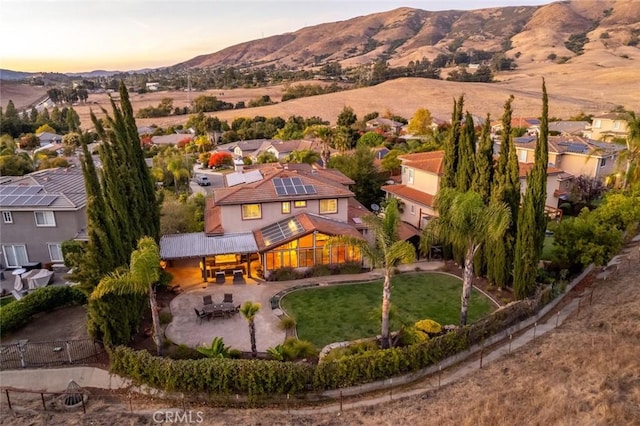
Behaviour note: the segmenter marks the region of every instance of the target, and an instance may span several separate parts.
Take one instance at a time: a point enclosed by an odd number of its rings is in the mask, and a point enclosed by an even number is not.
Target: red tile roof
[[[519,168],[519,177],[522,178],[526,177],[530,172],[532,169],[534,165],[534,163],[523,163],[519,162],[518,164]],[[563,172],[563,170],[557,168],[552,166],[548,166],[547,169],[547,174],[550,175],[558,174]]]
[[[425,206],[432,207],[433,205],[434,195],[426,193],[404,185],[389,185],[381,187],[383,191],[396,195],[401,198],[404,198],[421,204]]]
[[[431,152],[415,153],[402,155],[398,157],[402,160],[402,165],[440,175],[443,171],[444,151],[433,151]]]
[[[221,209],[219,206],[215,206],[213,198],[207,198],[205,205],[205,215],[204,219],[205,225],[205,233],[208,235],[220,235],[224,234],[221,218]]]
[[[399,238],[402,240],[407,240],[412,237],[421,235],[421,231],[417,228],[406,222],[402,221],[399,223],[398,230]]]

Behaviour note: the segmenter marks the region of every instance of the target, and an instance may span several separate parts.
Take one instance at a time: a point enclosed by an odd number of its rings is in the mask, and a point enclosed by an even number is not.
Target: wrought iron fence
[[[78,340],[72,340],[45,342],[33,342],[26,340],[22,340],[15,344],[0,345],[0,370],[27,368],[34,368],[58,365],[65,365],[70,364],[74,365],[91,363],[99,361],[99,356],[105,352],[104,348],[100,342],[92,339],[82,339]]]

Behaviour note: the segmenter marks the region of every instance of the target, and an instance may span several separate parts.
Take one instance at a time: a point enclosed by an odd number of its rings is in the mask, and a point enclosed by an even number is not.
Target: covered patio
[[[160,254],[163,268],[176,275],[188,276],[190,282],[195,274],[200,283],[215,283],[219,285],[230,284],[242,284],[255,283],[254,277],[261,274],[261,268],[258,254],[258,250],[253,233],[228,234],[220,236],[207,236],[204,232],[196,233],[165,235],[160,239]]]

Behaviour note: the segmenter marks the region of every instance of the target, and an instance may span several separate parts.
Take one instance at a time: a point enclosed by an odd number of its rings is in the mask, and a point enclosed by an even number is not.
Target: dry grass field
[[[302,415],[288,414],[286,410],[264,409],[257,410],[219,409],[195,406],[190,408],[202,411],[203,425],[393,425],[401,424],[438,425],[640,425],[640,284],[640,260],[636,254],[630,268],[625,264],[620,274],[607,281],[595,281],[587,291],[594,290],[592,304],[585,298],[581,308],[556,330],[537,339],[532,343],[448,386],[416,396],[339,413]],[[175,408],[181,405],[140,397],[133,398],[132,414],[127,399],[114,394],[110,397],[92,398],[89,403],[87,416],[80,413],[39,413],[39,399],[21,404],[16,418],[4,411],[0,424],[13,425],[33,424],[70,425],[153,424],[152,415],[155,410]],[[438,381],[429,377],[426,382],[433,386]]]
[[[345,106],[351,107],[359,117],[376,110],[382,115],[389,112],[409,119],[418,108],[428,108],[435,117],[446,119],[450,117],[453,98],[465,94],[465,108],[475,115],[484,116],[489,112],[494,118],[501,115],[504,103],[510,95],[515,95],[514,114],[522,117],[539,116],[541,109],[541,79],[545,77],[549,96],[550,116],[565,118],[581,113],[596,114],[609,111],[619,105],[640,112],[640,99],[638,85],[640,78],[640,49],[629,48],[636,51],[632,60],[610,55],[607,51],[589,52],[568,64],[560,65],[544,62],[527,64],[515,71],[498,75],[499,83],[460,83],[437,80],[406,78],[389,81],[376,86],[293,100],[269,106],[217,112],[210,114],[229,122],[238,117],[264,116],[269,117],[278,116],[286,118],[292,115],[307,117],[318,116],[333,123]],[[267,95],[277,102],[281,101],[284,85],[253,89],[209,90],[206,94],[234,104],[239,101],[247,102],[260,96]],[[135,110],[151,105],[156,106],[163,97],[173,98],[174,107],[188,106],[188,98],[193,99],[205,92],[160,92],[140,95],[131,93],[131,99]],[[89,101],[98,103],[76,107],[85,128],[90,128],[89,110],[93,109],[99,116],[101,106],[110,111],[108,95],[90,95]],[[185,123],[188,116],[173,116],[169,117],[137,120],[138,125],[157,125],[164,128]]]
[[[46,88],[27,85],[11,81],[6,81],[2,80],[0,83],[0,104],[4,111],[10,99],[13,101],[15,107],[19,109],[23,108],[37,101],[46,95]]]

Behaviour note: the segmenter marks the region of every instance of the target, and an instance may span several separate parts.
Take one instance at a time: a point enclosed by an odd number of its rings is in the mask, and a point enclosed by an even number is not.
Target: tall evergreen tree
[[[513,286],[516,297],[521,299],[531,295],[535,287],[535,281],[537,265],[541,255],[547,223],[545,210],[548,156],[547,136],[548,132],[548,101],[545,83],[543,79],[543,100],[540,132],[535,151],[535,164],[527,178],[527,188],[518,217],[518,225],[515,249],[513,280]]]
[[[491,138],[490,116],[488,113],[481,133],[479,145],[477,150],[475,163],[476,167],[476,172],[473,180],[472,189],[481,195],[485,204],[489,204],[491,193],[491,187],[493,180],[494,171],[493,148],[493,142]]]
[[[492,188],[491,196],[494,201],[506,203],[510,211],[510,225],[505,235],[504,241],[487,245],[487,272],[489,280],[503,288],[509,284],[513,267],[514,247],[517,230],[517,221],[520,195],[519,171],[516,151],[511,132],[512,104],[514,98],[512,96],[506,101],[502,120],[503,127],[500,154]]]
[[[457,102],[454,98],[454,104],[451,121],[452,121],[448,137],[445,142],[444,147],[444,154],[443,175],[441,181],[441,188],[456,188],[456,178],[458,166],[458,147],[460,139],[460,130],[462,118],[462,113],[464,102],[464,98],[462,94]]]
[[[458,147],[458,167],[456,173],[456,186],[459,191],[466,192],[471,188],[476,171],[475,159],[476,145],[476,138],[473,119],[470,113],[466,112],[465,126],[461,130]]]
[[[91,117],[97,135],[101,138],[100,159],[103,167],[99,176],[84,141],[83,143],[84,157],[83,168],[88,199],[87,213],[89,241],[82,264],[79,267],[79,276],[84,277],[83,286],[90,291],[105,274],[111,272],[118,267],[127,265],[130,255],[136,248],[139,239],[146,236],[150,237],[157,241],[159,237],[159,208],[150,174],[144,160],[135,122],[126,87],[120,84],[120,109],[112,99],[113,118],[104,110],[106,117],[100,121],[92,112]]]

